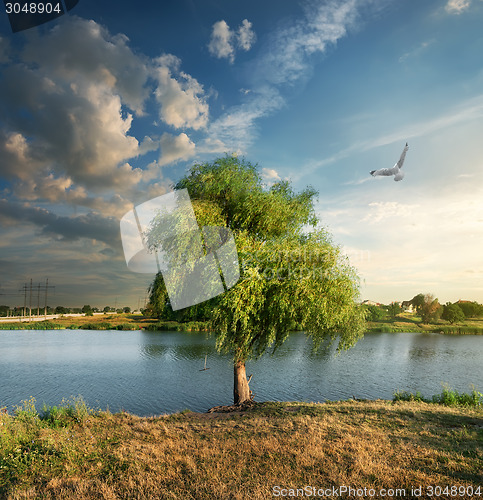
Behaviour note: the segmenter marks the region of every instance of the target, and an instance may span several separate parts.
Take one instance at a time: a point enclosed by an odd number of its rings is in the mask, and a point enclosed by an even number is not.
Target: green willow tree
[[[269,188],[264,187],[256,166],[234,156],[226,156],[209,163],[195,165],[173,188],[188,190],[199,226],[212,224],[229,228],[234,235],[240,264],[240,279],[234,287],[209,301],[173,313],[170,309],[168,296],[159,273],[150,288],[150,301],[152,309],[160,316],[180,319],[209,319],[217,338],[217,351],[232,354],[234,365],[234,403],[239,404],[252,398],[245,367],[246,360],[259,358],[268,350],[275,351],[287,338],[292,329],[301,329],[312,338],[315,350],[325,342],[337,342],[338,351],[352,346],[362,337],[365,324],[365,311],[355,302],[358,298],[358,279],[356,273],[325,230],[316,230],[317,222],[313,203],[317,192],[310,187],[296,194],[287,181],[278,182]],[[306,232],[311,225],[312,231]]]

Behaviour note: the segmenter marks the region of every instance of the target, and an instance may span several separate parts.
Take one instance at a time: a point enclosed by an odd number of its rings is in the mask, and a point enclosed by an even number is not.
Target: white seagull
[[[402,153],[398,162],[391,168],[385,168],[371,171],[370,174],[373,176],[379,176],[377,175],[386,176],[390,176],[394,175],[394,181],[401,181],[404,176],[404,172],[401,170],[405,159],[406,154],[408,150],[408,144],[406,143]]]

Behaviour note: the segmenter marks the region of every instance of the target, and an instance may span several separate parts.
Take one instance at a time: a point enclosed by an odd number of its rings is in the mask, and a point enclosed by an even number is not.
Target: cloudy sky
[[[152,276],[132,273],[125,264],[119,232],[119,219],[135,205],[168,191],[194,162],[207,161],[232,151],[259,165],[267,183],[289,178],[298,190],[310,184],[320,192],[317,209],[322,225],[328,228],[360,273],[362,298],[385,302],[407,300],[421,292],[433,293],[442,302],[464,299],[483,301],[483,31],[483,0],[275,0],[232,2],[221,0],[169,0],[154,2],[95,2],[83,0],[68,14],[34,29],[12,34],[6,15],[0,16],[0,284],[0,304],[23,305],[23,297],[10,295],[28,282],[53,284],[49,305],[142,306]],[[404,181],[371,177],[368,171],[393,166],[408,141]]]

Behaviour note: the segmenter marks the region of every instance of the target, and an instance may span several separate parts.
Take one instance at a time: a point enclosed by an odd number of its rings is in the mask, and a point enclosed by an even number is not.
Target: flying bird
[[[406,141],[406,144],[397,163],[391,168],[385,168],[371,171],[370,174],[373,176],[395,176],[393,181],[401,181],[404,176],[404,172],[401,170],[405,159],[406,154],[408,150],[408,144]]]

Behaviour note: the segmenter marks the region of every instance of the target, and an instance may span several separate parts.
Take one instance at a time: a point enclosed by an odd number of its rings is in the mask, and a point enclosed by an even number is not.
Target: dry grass
[[[311,486],[318,488],[346,485],[361,488],[410,488],[422,485],[471,485],[475,488],[483,482],[483,410],[476,408],[452,408],[424,403],[376,401],[351,401],[325,404],[265,403],[248,412],[208,414],[187,413],[151,418],[142,418],[124,413],[119,414],[99,413],[64,428],[38,427],[32,443],[25,443],[9,454],[21,456],[18,462],[0,453],[0,494],[9,499],[206,499],[271,499],[273,486],[296,489]],[[4,440],[15,426],[26,425],[7,415],[2,415]],[[17,427],[16,432],[28,432]]]
[[[139,314],[126,314],[111,314],[88,316],[60,316],[55,319],[44,321],[41,317],[39,321],[23,322],[15,322],[9,323],[5,322],[0,324],[1,329],[63,329],[116,329],[121,326],[134,329],[146,328],[149,325],[156,323],[156,319],[149,318]]]

